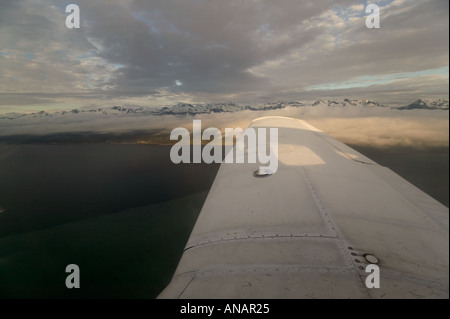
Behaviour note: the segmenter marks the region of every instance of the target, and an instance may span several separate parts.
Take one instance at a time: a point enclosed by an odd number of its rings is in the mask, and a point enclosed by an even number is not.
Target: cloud
[[[448,147],[449,141],[448,133],[449,131],[449,124],[448,119],[440,117],[431,116],[420,111],[418,112],[412,112],[405,116],[396,115],[368,117],[321,118],[309,119],[309,122],[339,140],[345,143],[363,146],[377,147],[410,146],[419,148],[438,147]]]
[[[234,1],[210,0],[126,0],[78,1],[81,14],[81,29],[69,29],[65,27],[65,4],[56,0],[3,0],[0,15],[0,99],[5,108],[11,109],[27,103],[40,103],[44,106],[99,104],[104,100],[120,99],[125,103],[131,103],[126,99],[147,98],[147,104],[160,104],[182,96],[189,101],[210,102],[232,99],[238,102],[249,102],[267,97],[282,98],[285,94],[298,96],[309,95],[321,96],[334,95],[342,92],[333,87],[312,93],[310,88],[330,83],[357,82],[363,77],[388,77],[393,74],[408,74],[410,83],[414,82],[415,90],[422,79],[413,73],[448,67],[448,2],[431,0],[417,1],[379,1],[381,17],[381,29],[370,30],[365,27],[364,2],[345,0],[336,1],[258,0]],[[434,79],[437,86],[433,93],[448,95],[448,74]],[[392,94],[383,83],[376,83],[370,91],[380,97]],[[396,96],[407,97],[412,91],[405,87]],[[430,94],[425,88],[419,93]],[[45,100],[38,94],[48,94]]]
[[[169,136],[171,130],[179,127],[192,128],[192,120],[202,120],[202,128],[216,127],[223,131],[227,128],[245,128],[256,118],[267,116],[286,116],[305,120],[344,143],[375,147],[412,146],[421,148],[434,147],[448,147],[449,141],[449,112],[441,110],[397,110],[386,107],[332,107],[317,105],[319,106],[289,107],[280,110],[254,111],[249,110],[230,113],[222,113],[200,114],[193,116],[187,116],[136,114],[111,114],[111,110],[107,110],[109,114],[85,112],[51,117],[38,117],[28,116],[12,120],[0,119],[0,136],[17,135],[44,135],[48,134],[85,132],[107,134],[120,134],[130,132],[156,132],[159,139],[163,133]]]

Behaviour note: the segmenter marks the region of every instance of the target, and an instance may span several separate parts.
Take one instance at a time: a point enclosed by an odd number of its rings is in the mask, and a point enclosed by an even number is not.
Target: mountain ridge
[[[389,108],[397,110],[411,110],[416,109],[439,110],[449,110],[449,101],[446,99],[419,99],[407,105],[403,106],[392,107],[370,100],[365,99],[361,100],[354,100],[346,98],[342,100],[327,99],[329,100],[317,100],[313,102],[289,101],[280,101],[251,105],[241,105],[232,102],[222,103],[197,104],[185,103],[181,102],[171,106],[165,106],[160,108],[144,107],[127,107],[117,106],[90,108],[78,108],[70,110],[54,111],[40,111],[32,113],[18,113],[16,112],[0,115],[0,119],[4,119],[12,120],[20,118],[37,118],[54,117],[70,115],[77,115],[85,113],[93,113],[103,115],[133,115],[137,114],[148,115],[190,115],[220,113],[232,113],[246,110],[255,111],[261,111],[281,109],[288,107],[315,107],[319,106],[326,107],[354,107],[371,108],[376,107]]]

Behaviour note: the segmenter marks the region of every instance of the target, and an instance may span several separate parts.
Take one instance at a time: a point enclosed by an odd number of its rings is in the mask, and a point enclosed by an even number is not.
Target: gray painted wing
[[[301,120],[279,117],[268,117],[253,121],[251,127],[279,127],[279,168],[273,176],[258,179],[252,175],[259,164],[222,164],[193,230],[172,281],[158,298],[448,298],[449,266],[449,212],[447,208],[390,170],[380,165]],[[364,270],[369,263],[366,254],[377,257],[380,271],[380,288],[367,288],[365,284],[368,274]]]

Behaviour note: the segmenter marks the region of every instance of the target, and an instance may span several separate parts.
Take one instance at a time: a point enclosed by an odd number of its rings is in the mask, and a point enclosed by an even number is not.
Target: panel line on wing
[[[325,235],[319,234],[321,235],[312,235],[304,234],[296,235],[293,234],[289,235],[282,235],[260,236],[256,236],[238,237],[225,239],[211,240],[206,241],[193,244],[185,247],[184,251],[194,248],[207,245],[220,243],[231,242],[243,241],[252,240],[264,240],[293,238],[298,239],[303,239],[301,238],[310,239],[336,239],[336,236]]]
[[[339,250],[344,258],[348,266],[354,269],[363,284],[365,283],[365,276],[363,279],[363,274],[360,269],[357,268],[361,265],[358,265],[355,261],[350,251],[354,250],[353,249],[353,245],[348,242],[345,238],[335,222],[321,201],[319,196],[311,179],[305,169],[303,169],[302,172],[307,185],[311,193],[313,199],[321,215],[324,220],[326,225],[336,234],[336,240],[338,244]],[[369,292],[365,288],[365,292],[370,296]]]
[[[217,268],[193,271],[186,272],[177,274],[176,276],[183,276],[191,273],[195,274],[180,295],[181,296],[192,281],[196,277],[197,279],[201,277],[210,276],[237,274],[263,274],[268,273],[265,275],[271,276],[277,273],[279,273],[317,271],[338,272],[343,273],[349,273],[354,274],[353,269],[338,267],[321,267],[323,266],[313,267],[294,266],[290,265],[281,264],[277,265],[272,265],[256,266],[252,265],[243,267],[233,267],[232,269],[226,268],[217,269]]]

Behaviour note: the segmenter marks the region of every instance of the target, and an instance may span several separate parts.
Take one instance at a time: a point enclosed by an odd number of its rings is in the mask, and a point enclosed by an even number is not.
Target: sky
[[[0,0],[0,113],[104,105],[136,106],[141,105],[157,107],[181,102],[204,103],[232,101],[239,103],[258,103],[279,100],[309,100],[330,97],[369,98],[380,102],[405,104],[420,98],[449,98],[449,0],[382,0],[378,1],[322,0],[149,0],[81,0],[77,1],[37,0]],[[80,29],[68,29],[65,24],[66,16],[65,8],[71,2],[80,6]],[[371,2],[380,7],[380,28],[367,29],[365,8]]]

